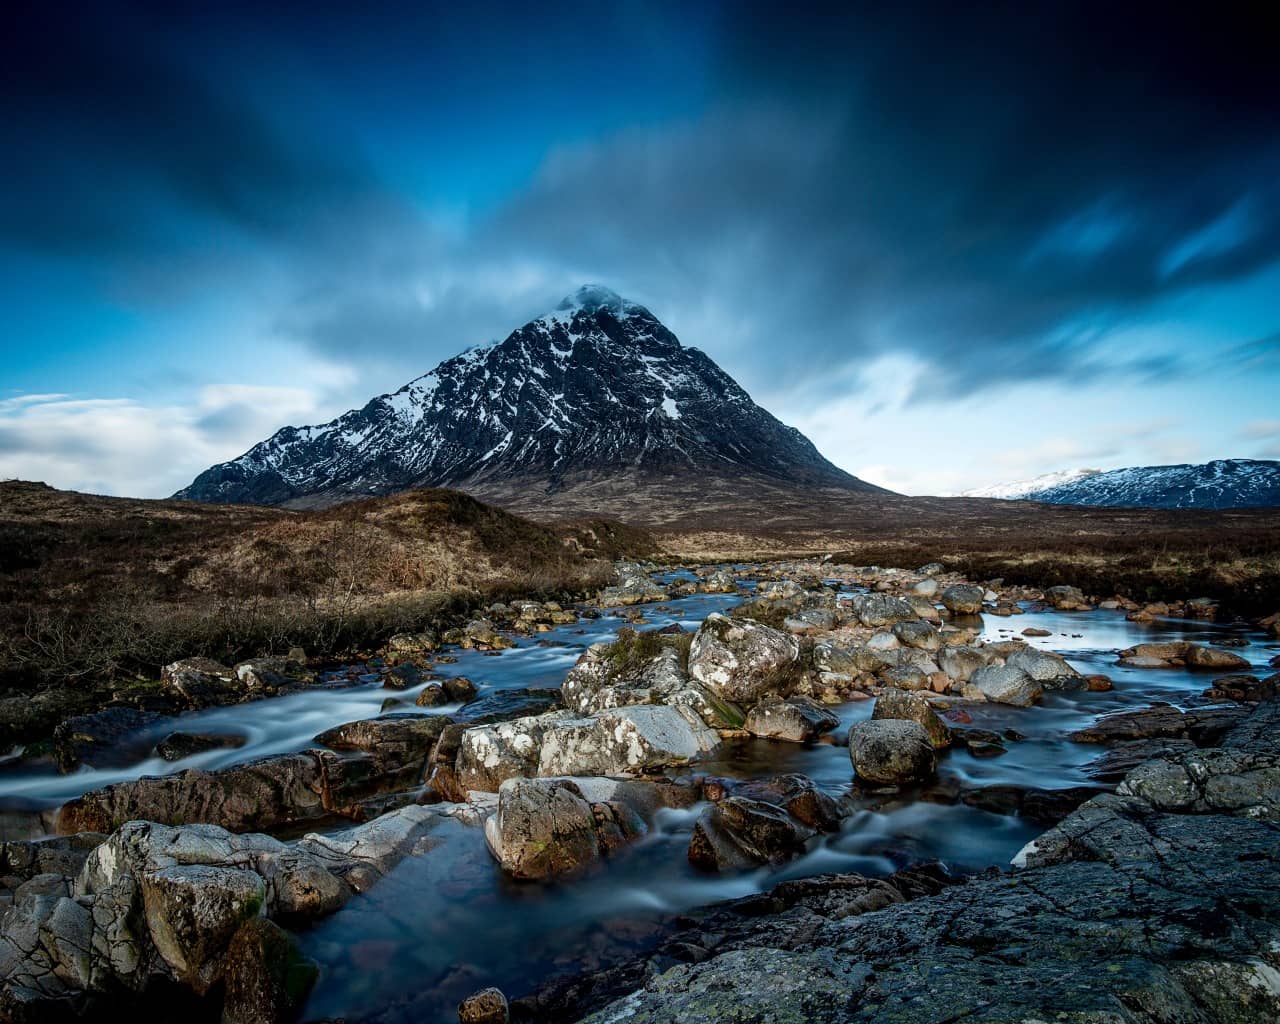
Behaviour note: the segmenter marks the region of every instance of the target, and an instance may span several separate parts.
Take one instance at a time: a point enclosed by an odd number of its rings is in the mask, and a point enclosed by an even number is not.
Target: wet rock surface
[[[1280,709],[1273,701],[1227,736],[1221,749],[1192,752],[1169,761],[1181,774],[1219,780],[1229,799],[1203,803],[1205,790],[1169,784],[1168,768],[1158,762],[1130,774],[1119,794],[1095,796],[1024,850],[1013,872],[905,895],[891,884],[846,875],[784,884],[766,897],[751,898],[749,916],[731,905],[684,929],[650,956],[546,989],[522,1003],[531,1019],[604,1021],[714,1020],[949,1021],[1114,1021],[1160,1024],[1170,1021],[1234,1022],[1272,1020],[1280,1010],[1280,991],[1271,962],[1280,936],[1280,834],[1270,815],[1278,785],[1269,768],[1280,744],[1274,729]],[[859,886],[866,910],[849,914],[844,898]],[[797,899],[786,889],[801,883],[817,896]],[[779,982],[779,972],[802,983]]]

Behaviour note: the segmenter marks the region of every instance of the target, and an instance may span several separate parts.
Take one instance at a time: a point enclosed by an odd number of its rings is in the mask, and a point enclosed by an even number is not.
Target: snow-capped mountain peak
[[[965,496],[1011,498],[1058,504],[1128,507],[1225,509],[1247,507],[1271,507],[1280,505],[1280,462],[1267,460],[1223,459],[1205,463],[1131,467],[1103,472],[1095,470],[1073,470],[1044,476],[1021,484],[1003,485],[967,492]]]
[[[659,475],[694,473],[737,477],[758,474],[798,484],[878,491],[828,463],[801,433],[776,421],[702,351],[686,347],[645,308],[600,285],[584,285],[550,313],[523,326],[498,343],[465,351],[399,389],[323,425],[282,429],[235,460],[208,469],[178,496],[197,500],[313,504],[428,485],[474,486],[497,480],[520,480],[526,488],[558,489],[572,478],[600,478],[624,468]]]

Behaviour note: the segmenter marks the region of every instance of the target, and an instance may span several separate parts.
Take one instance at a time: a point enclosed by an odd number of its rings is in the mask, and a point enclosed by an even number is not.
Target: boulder
[[[605,711],[587,718],[559,720],[543,733],[537,771],[540,776],[582,776],[632,773],[695,762],[719,746],[719,736],[691,709],[680,706],[639,705]]]
[[[996,660],[992,653],[982,648],[966,646],[949,646],[943,648],[937,655],[937,662],[941,671],[956,683],[967,683],[978,670],[990,665]]]
[[[718,569],[699,581],[697,588],[699,592],[711,594],[722,593],[729,594],[737,592],[737,581],[731,572],[725,569]]]
[[[1044,593],[1045,602],[1057,610],[1090,610],[1092,606],[1079,588],[1072,586],[1061,585],[1048,588]]]
[[[899,720],[874,720],[858,723],[849,730],[849,744],[850,757],[854,770],[860,779],[874,784],[895,785],[922,781],[932,776],[937,768],[933,744],[925,728],[916,722]]]
[[[175,980],[190,987],[200,995],[206,992],[222,977],[225,949],[243,923],[262,914],[266,900],[266,887],[263,878],[249,870],[199,865],[179,865],[145,873],[140,879],[145,919],[151,941]]]
[[[512,779],[505,781],[499,790],[497,812],[486,821],[484,836],[492,854],[506,872],[519,879],[548,879],[578,872],[614,848],[642,833],[645,827],[639,816],[622,801],[589,801],[576,779]]]
[[[980,614],[982,610],[984,594],[984,589],[979,586],[967,584],[958,584],[947,587],[942,593],[940,599],[944,607],[955,615],[973,615]]]
[[[52,739],[54,757],[59,770],[64,773],[74,771],[82,765],[100,769],[126,766],[144,759],[154,743],[154,732],[170,718],[160,714],[123,707],[112,707],[92,714],[72,717],[63,721],[54,729]]]
[[[161,674],[161,684],[182,703],[191,708],[201,708],[238,702],[244,695],[233,669],[207,658],[188,658],[170,664],[164,667]]]
[[[926,700],[912,693],[896,689],[885,689],[876,700],[871,720],[891,720],[912,721],[923,727],[932,745],[936,748],[945,748],[951,745],[951,734],[949,729],[932,709]]]
[[[969,685],[984,699],[992,702],[1027,707],[1037,702],[1044,693],[1044,684],[1017,668],[1007,665],[988,665],[973,673]]]
[[[856,594],[849,601],[850,610],[862,625],[869,627],[889,626],[901,621],[916,620],[918,616],[914,608],[904,600],[886,594],[874,593],[872,594]]]
[[[543,734],[560,720],[573,717],[570,712],[555,712],[549,714],[528,716],[467,729],[461,733],[455,764],[456,783],[463,793],[470,790],[496,792],[505,780],[518,777],[533,777],[537,775]]]
[[[706,687],[690,678],[683,665],[678,645],[684,633],[660,637],[655,634],[643,634],[663,644],[655,654],[635,664],[622,645],[630,645],[641,641],[631,638],[612,644],[597,644],[588,649],[569,672],[561,689],[566,706],[583,715],[613,708],[637,704],[667,704],[688,706],[693,709],[713,728],[738,728],[744,719],[741,709],[719,697]]]
[[[222,1024],[281,1024],[296,1018],[319,973],[317,963],[303,956],[295,939],[272,921],[262,918],[250,918],[233,936],[225,952],[223,969],[224,991],[222,1014]]]
[[[1066,678],[1078,678],[1081,674],[1075,669],[1061,656],[1053,652],[1027,646],[1006,658],[1006,666],[1020,671],[1039,682],[1050,684]],[[1058,684],[1055,688],[1064,688],[1063,684]]]
[[[732,620],[722,615],[712,613],[702,624],[692,640],[688,661],[690,675],[721,699],[752,704],[767,694],[785,690],[790,684],[789,677],[800,656],[799,642],[793,636],[749,619]]]
[[[688,851],[689,861],[703,870],[748,869],[764,864],[782,863],[803,851],[804,843],[815,834],[813,830],[797,821],[779,807],[740,796],[730,796],[708,808],[695,824]]]
[[[172,762],[215,749],[234,749],[244,745],[246,739],[242,736],[202,733],[190,733],[178,731],[170,733],[156,744],[155,751],[162,759]]]
[[[747,732],[759,737],[799,743],[811,742],[839,725],[839,718],[823,705],[807,697],[794,696],[784,700],[765,700],[755,705],[747,715],[743,727]]]
[[[816,635],[829,632],[836,627],[836,615],[833,609],[827,608],[810,608],[799,611],[785,619],[783,624],[785,629],[789,632],[796,635]]]
[[[708,798],[714,800],[730,795],[738,796],[779,807],[803,824],[816,831],[827,832],[838,832],[841,822],[848,814],[847,806],[838,802],[818,788],[809,777],[798,774],[788,774],[771,778],[730,783],[726,786],[709,779],[704,784]]]
[[[893,633],[902,644],[908,647],[929,652],[937,652],[942,646],[942,637],[938,630],[927,622],[917,620],[897,623],[893,628]]]
[[[1227,651],[1187,641],[1172,641],[1174,642],[1140,644],[1120,652],[1120,664],[1135,667],[1171,667],[1184,666],[1195,669],[1223,671],[1247,671],[1251,666],[1246,659]]]

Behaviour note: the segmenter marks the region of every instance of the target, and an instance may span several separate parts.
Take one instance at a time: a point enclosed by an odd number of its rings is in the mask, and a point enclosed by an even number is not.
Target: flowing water
[[[1043,828],[1028,822],[915,792],[889,798],[863,797],[838,834],[816,839],[804,856],[782,867],[738,874],[708,875],[693,870],[685,858],[689,835],[701,808],[662,811],[648,834],[582,878],[555,884],[518,884],[504,877],[486,851],[480,830],[448,820],[431,836],[437,845],[426,855],[405,860],[374,889],[300,935],[305,951],[322,963],[322,975],[304,1016],[393,1022],[456,1021],[456,1002],[477,988],[495,984],[515,996],[556,971],[576,971],[643,948],[665,917],[767,888],[782,879],[838,871],[883,875],[920,859],[940,859],[959,872],[1004,865]],[[1102,748],[1068,741],[1065,735],[1104,714],[1164,701],[1183,706],[1196,703],[1213,674],[1117,667],[1115,651],[1141,642],[1184,639],[1211,643],[1238,636],[1252,643],[1236,650],[1262,675],[1280,646],[1255,631],[1200,622],[1165,620],[1146,625],[1128,622],[1120,611],[1088,612],[1032,612],[1012,618],[986,617],[984,639],[1005,639],[1033,625],[1053,632],[1028,642],[1064,654],[1080,672],[1109,674],[1116,686],[1109,692],[1049,693],[1036,708],[965,704],[975,729],[1014,730],[1024,736],[999,757],[979,759],[962,748],[941,753],[937,791],[1000,784],[1053,789],[1092,783],[1083,768]],[[161,729],[236,735],[246,741],[239,749],[210,751],[173,764],[154,758],[131,766],[66,775],[12,764],[0,772],[0,809],[47,808],[110,782],[193,767],[212,768],[314,745],[315,734],[343,722],[377,716],[388,693],[372,673],[363,684],[344,689],[321,690],[185,715]],[[626,621],[609,615],[520,640],[517,647],[495,654],[456,650],[457,663],[436,666],[439,674],[466,676],[481,686],[481,696],[505,688],[558,686],[584,647],[611,638]],[[736,741],[697,771],[749,779],[799,771],[835,797],[849,792],[852,775],[844,739],[848,726],[871,715],[872,700],[840,706],[841,727],[824,742],[808,747],[760,740]],[[678,623],[691,630],[706,615],[738,604],[737,595],[700,595],[642,608],[650,627]],[[417,688],[394,694],[411,703]]]

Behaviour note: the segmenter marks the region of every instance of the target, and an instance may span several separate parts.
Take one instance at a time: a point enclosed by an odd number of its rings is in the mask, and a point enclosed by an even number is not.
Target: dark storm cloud
[[[314,138],[269,116],[255,91],[254,75],[220,76],[210,58],[220,43],[220,23],[184,14],[181,6],[89,3],[73,6],[21,3],[6,10],[5,32],[0,47],[0,147],[6,154],[6,187],[0,191],[0,244],[71,258],[79,257],[177,272],[165,259],[227,241],[218,231],[241,234],[261,244],[312,242],[341,225],[386,223],[406,209],[345,146],[332,145],[334,138]]]
[[[1003,379],[1078,378],[1117,372],[1157,378],[1179,372],[1178,357],[1127,356],[1107,349],[1107,334],[1165,299],[1251,275],[1280,257],[1280,63],[1260,10],[1228,6],[1198,13],[1124,5],[947,5],[863,14],[821,15],[761,6],[735,23],[721,104],[715,116],[672,133],[647,132],[562,154],[497,227],[503,245],[598,267],[680,307],[712,295],[732,311],[750,311],[759,381],[785,373],[807,388],[837,365],[887,351],[910,352],[930,364],[917,395],[936,397]]]
[[[272,75],[277,54],[294,55],[302,76],[359,86],[385,71],[423,104],[454,104],[464,119],[469,96],[422,85],[436,52],[415,51],[417,33],[430,40],[443,5],[384,12],[357,31],[322,5],[308,15],[140,5],[31,6],[13,13],[2,42],[0,144],[10,156],[0,197],[0,244],[129,269],[145,291],[215,264],[240,295],[253,289],[262,259],[282,267],[286,293],[261,319],[331,359],[392,361],[407,379],[466,344],[487,340],[542,312],[581,280],[601,280],[649,305],[689,343],[705,348],[753,388],[815,396],[852,387],[875,356],[901,352],[926,365],[913,396],[932,399],[1012,380],[1166,379],[1205,364],[1204,353],[1117,352],[1110,334],[1172,298],[1248,277],[1280,255],[1280,63],[1261,9],[1221,3],[1203,11],[1136,4],[937,4],[841,6],[732,3],[705,19],[710,102],[679,121],[636,108],[628,131],[568,130],[580,143],[552,152],[533,181],[454,233],[437,233],[419,211],[431,195],[398,195],[360,156],[344,124],[309,97],[275,96],[295,79]],[[529,59],[535,69],[602,45],[598,11],[585,23],[564,7],[504,19],[500,7],[447,29],[447,48],[469,61]],[[629,31],[608,39],[618,76],[651,59],[662,33],[628,51]],[[626,4],[626,25],[661,24],[680,8]],[[223,247],[223,233],[251,241],[248,260]],[[513,86],[499,106],[519,112],[528,99]],[[586,95],[600,84],[587,75],[568,89]]]

